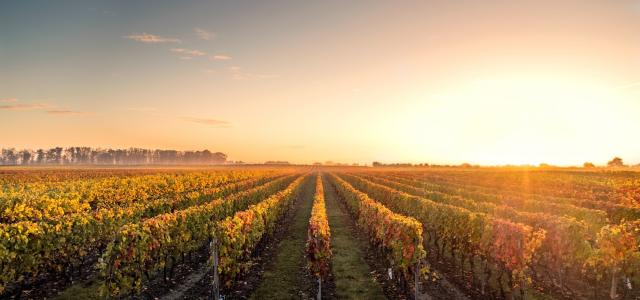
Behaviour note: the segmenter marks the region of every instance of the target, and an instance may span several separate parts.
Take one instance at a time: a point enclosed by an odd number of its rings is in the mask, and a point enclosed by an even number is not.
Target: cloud
[[[132,111],[148,115],[155,116],[163,116],[164,114],[157,109],[159,108],[147,106],[142,106],[144,107],[132,107],[124,108],[125,110]]]
[[[258,79],[263,79],[274,78],[278,77],[278,75],[266,74],[260,74],[247,72],[243,71],[240,67],[236,66],[232,66],[228,68],[231,73],[232,79],[237,80]]]
[[[37,110],[46,109],[51,107],[51,105],[39,103],[35,103],[33,104],[18,104],[0,105],[0,110]]]
[[[22,111],[26,111],[41,110],[48,114],[57,115],[81,115],[86,114],[82,112],[69,110],[57,107],[57,106],[45,103],[18,103],[12,104],[0,105],[0,110]],[[10,98],[12,99],[1,99],[3,103],[12,102],[17,102],[17,99]]]
[[[124,38],[134,40],[139,42],[148,43],[181,43],[181,40],[173,38],[167,38],[156,35],[145,33],[141,33],[143,34],[132,34],[127,36],[123,36]]]
[[[207,125],[218,128],[227,128],[231,127],[231,123],[226,121],[221,120],[204,118],[186,117],[182,117],[181,119],[189,122]]]
[[[77,111],[67,110],[59,109],[55,109],[57,110],[47,110],[46,112],[47,114],[58,115],[84,115],[85,113]]]
[[[194,28],[193,30],[200,39],[206,40],[210,40],[214,38],[215,37],[215,33],[207,31],[207,30],[200,28]]]
[[[225,55],[213,55],[212,57],[211,55],[211,60],[231,60],[232,58],[231,56]]]
[[[0,98],[0,103],[12,103],[17,102],[18,99],[16,98]]]
[[[206,53],[202,51],[198,50],[182,48],[171,48],[170,51],[181,54],[186,57],[202,56],[206,55]]]

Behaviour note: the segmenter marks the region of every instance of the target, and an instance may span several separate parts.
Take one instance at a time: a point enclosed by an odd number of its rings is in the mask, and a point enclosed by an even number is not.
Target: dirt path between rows
[[[333,277],[333,282],[335,285],[335,298],[342,299],[386,299],[385,295],[381,286],[371,274],[374,273],[365,259],[366,253],[367,245],[363,245],[363,241],[356,238],[357,234],[350,216],[346,211],[337,198],[334,187],[328,181],[324,175],[323,182],[325,194],[325,201],[329,225],[331,232],[331,243],[333,255],[332,267]]]
[[[294,212],[285,237],[275,248],[276,255],[271,262],[267,264],[265,271],[262,275],[262,281],[249,299],[311,299],[316,295],[313,295],[312,279],[306,267],[305,247],[307,239],[307,231],[315,190],[315,174],[305,181],[300,196],[297,200],[294,208]]]

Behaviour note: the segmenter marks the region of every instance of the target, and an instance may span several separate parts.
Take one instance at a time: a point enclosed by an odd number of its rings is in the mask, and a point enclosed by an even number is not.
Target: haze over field
[[[257,161],[280,160],[303,163],[329,160],[347,162],[408,162],[504,164],[538,164],[581,165],[585,160],[603,164],[617,154],[631,164],[640,163],[640,42],[640,0],[597,1],[442,1],[57,1],[2,1],[0,12],[0,147],[35,148],[69,146],[169,148],[181,150],[206,148],[227,153],[231,160]]]

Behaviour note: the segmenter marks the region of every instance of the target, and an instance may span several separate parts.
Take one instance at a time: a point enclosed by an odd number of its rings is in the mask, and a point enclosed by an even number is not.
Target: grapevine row
[[[206,204],[192,207],[172,213],[162,214],[137,224],[125,225],[117,232],[114,239],[108,246],[101,259],[100,267],[105,278],[104,292],[117,295],[130,290],[140,290],[144,282],[152,277],[154,272],[174,262],[179,255],[199,250],[214,237],[218,239],[220,246],[220,269],[226,278],[232,278],[243,270],[243,264],[236,263],[246,257],[248,249],[252,249],[263,234],[272,230],[274,223],[282,209],[281,203],[286,203],[291,200],[293,193],[305,177],[300,176],[285,188],[281,185],[290,181],[281,181],[277,184],[268,185],[241,192],[226,199],[218,199]],[[243,212],[236,212],[247,209]]]
[[[108,178],[96,180],[84,180],[71,182],[49,183],[36,183],[24,185],[11,189],[0,194],[0,223],[9,223],[26,221],[55,223],[68,214],[79,213],[90,213],[95,210],[113,208],[121,208],[163,198],[170,199],[181,197],[197,197],[198,192],[217,187],[223,184],[232,183],[258,176],[260,173],[239,171],[241,172],[222,172],[176,175],[167,174],[122,178]]]
[[[603,281],[604,274],[608,274],[610,276],[604,280],[610,280],[610,288],[609,295],[611,299],[617,299],[619,295],[617,293],[618,283],[622,277],[627,280],[627,288],[631,288],[630,281],[640,282],[640,220],[634,220],[615,225],[607,225],[597,234],[597,249],[589,259],[585,266],[594,278],[596,283]]]
[[[424,197],[432,201],[467,209],[473,212],[479,212],[518,223],[522,223],[530,226],[534,229],[542,229],[546,231],[545,237],[542,241],[540,247],[533,255],[531,268],[536,278],[550,277],[560,283],[564,283],[563,277],[570,271],[580,273],[582,266],[593,251],[591,245],[597,231],[590,230],[584,222],[571,218],[539,213],[522,212],[504,205],[496,205],[492,203],[478,202],[460,197],[416,188],[382,178],[368,177],[369,181],[389,187],[415,196]],[[366,179],[345,175],[346,177],[357,181]]]
[[[540,246],[546,234],[545,230],[535,230],[529,226],[494,217],[489,215],[446,204],[437,203],[430,200],[407,194],[379,184],[363,180],[351,182],[354,187],[397,212],[413,217],[422,223],[429,239],[436,245],[438,257],[442,257],[444,250],[448,246],[453,256],[457,251],[462,266],[466,260],[473,265],[477,258],[483,262],[483,268],[488,275],[481,278],[483,288],[487,286],[492,270],[496,268],[502,271],[498,275],[499,280],[503,273],[508,273],[507,278],[512,288],[519,288],[521,293],[524,293],[526,284],[530,279],[530,266],[534,253]]]
[[[422,190],[426,193],[437,193],[452,194],[471,199],[475,201],[487,202],[499,205],[504,205],[512,207],[520,211],[524,211],[534,213],[544,213],[561,216],[569,216],[580,220],[584,220],[587,224],[592,225],[598,229],[608,223],[607,215],[604,211],[591,209],[563,203],[555,203],[548,201],[542,201],[521,197],[500,197],[480,192],[457,188],[458,189],[450,188],[437,184],[426,183],[422,186]]]
[[[416,187],[429,189],[449,194],[456,194],[475,199],[497,203],[531,203],[530,208],[536,209],[536,204],[545,203],[548,212],[555,213],[566,213],[565,209],[569,209],[568,214],[580,219],[604,225],[606,221],[605,216],[598,212],[592,213],[588,210],[579,211],[570,206],[599,211],[604,211],[611,222],[618,223],[623,220],[631,220],[640,218],[640,208],[631,207],[615,203],[596,200],[569,198],[562,198],[551,196],[544,196],[536,194],[524,194],[512,191],[486,187],[474,186],[468,184],[448,183],[437,183],[429,182],[408,176],[383,176],[386,178]]]
[[[536,279],[543,281],[553,279],[553,283],[563,289],[569,289],[570,282],[564,279],[572,275],[582,276],[582,287],[574,289],[573,293],[585,289],[584,282],[597,286],[602,282],[604,277],[610,278],[610,295],[615,295],[617,283],[621,277],[630,280],[640,281],[640,220],[624,222],[618,225],[607,225],[596,231],[588,230],[586,224],[570,218],[559,217],[546,214],[536,214],[520,212],[502,207],[492,207],[486,203],[477,203],[454,196],[440,195],[439,201],[446,202],[479,211],[484,211],[496,216],[522,222],[536,228],[544,229],[546,234],[540,245],[533,255],[532,264],[532,270]],[[402,189],[405,185],[382,179],[378,180],[384,184]],[[365,179],[354,178],[367,183]]]
[[[339,197],[343,199],[348,208],[355,217],[360,228],[364,230],[373,244],[378,246],[386,254],[388,262],[401,273],[405,281],[410,283],[412,272],[412,266],[423,259],[426,254],[423,246],[422,225],[412,217],[407,217],[393,212],[382,204],[374,200],[365,194],[359,191],[350,184],[331,173],[330,178],[335,187]]]
[[[324,282],[330,271],[330,264],[332,255],[331,248],[331,241],[330,228],[327,219],[324,196],[324,191],[321,173],[316,176],[316,187],[313,205],[311,215],[309,222],[306,247],[306,252],[308,260],[308,264],[312,274]]]
[[[269,189],[282,187],[294,178],[288,177],[282,178],[269,182],[270,177],[251,179],[226,185],[205,191],[199,197],[186,201],[171,202],[163,199],[126,208],[101,209],[91,214],[70,214],[62,217],[57,224],[24,221],[10,224],[0,224],[0,283],[0,294],[9,285],[19,286],[30,279],[44,273],[62,274],[68,277],[75,267],[80,269],[87,261],[91,261],[101,253],[107,243],[112,240],[115,232],[123,225],[138,222],[146,217],[178,210],[194,204],[200,203],[249,189]]]
[[[472,185],[480,187],[497,189],[504,192],[533,194],[547,198],[560,199],[585,203],[593,206],[614,204],[623,206],[640,208],[640,195],[638,187],[638,180],[631,175],[623,173],[577,172],[487,172],[476,174],[468,172],[454,173],[443,172],[440,176],[433,174],[420,174],[411,172],[406,174],[433,182],[438,182],[446,184],[455,184],[467,186]]]
[[[300,177],[284,190],[255,205],[250,206],[248,209],[238,212],[232,217],[228,217],[221,222],[215,224],[213,232],[214,236],[218,239],[220,252],[220,264],[221,278],[228,287],[238,275],[246,273],[249,268],[246,262],[257,245],[265,236],[272,235],[278,222],[285,214],[299,194],[298,191],[302,184],[309,176],[305,175]]]

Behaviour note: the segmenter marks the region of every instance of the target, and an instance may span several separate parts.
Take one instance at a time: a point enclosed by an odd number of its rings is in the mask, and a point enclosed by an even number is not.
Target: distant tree
[[[66,148],[58,147],[47,149],[39,149],[34,151],[26,149],[18,151],[13,148],[1,149],[0,156],[0,165],[34,165],[53,164],[57,165],[88,164],[127,165],[156,164],[224,164],[227,159],[227,155],[221,152],[217,152],[213,153],[208,150],[198,151],[154,150],[137,148],[121,149],[96,149],[88,147],[70,147]]]
[[[623,167],[624,165],[623,160],[619,157],[614,157],[614,158],[606,164],[610,167]]]
[[[96,156],[96,163],[99,164],[105,164],[109,165],[110,164],[114,164],[113,154],[112,154],[111,150],[107,150],[105,151],[98,151],[98,153]]]
[[[216,152],[212,154],[211,155],[211,160],[208,162],[216,164],[224,163],[227,159],[227,155],[221,152]],[[208,150],[204,150],[207,152],[208,152]]]
[[[92,159],[92,149],[89,147],[76,147],[76,149],[78,157],[78,163],[83,164],[90,164],[93,162]]]
[[[460,166],[460,167],[465,168],[471,168],[472,166],[471,164],[467,163],[462,163]]]
[[[73,164],[77,163],[76,150],[74,147],[70,147],[65,149],[64,150],[64,155],[63,153],[64,160],[66,163],[70,163]]]
[[[584,168],[595,168],[595,165],[593,163],[589,162],[585,162],[583,165]]]
[[[44,150],[42,149],[38,149],[36,152],[36,163],[38,164],[42,164],[46,162],[46,154]]]
[[[2,151],[0,159],[4,165],[15,165],[17,164],[18,156],[15,149],[14,148],[11,148],[7,149],[2,149]]]
[[[45,163],[52,164],[61,164],[63,163],[62,156],[63,148],[59,147],[55,147],[57,148],[52,148],[47,150],[46,155],[46,159]]]
[[[27,165],[31,163],[31,159],[33,156],[30,150],[23,150],[19,152],[19,156],[21,159],[21,164],[23,165]]]
[[[383,164],[379,162],[375,161],[372,163],[373,168],[374,167],[378,167],[383,166]]]

